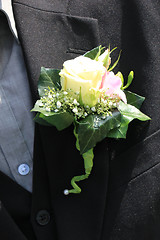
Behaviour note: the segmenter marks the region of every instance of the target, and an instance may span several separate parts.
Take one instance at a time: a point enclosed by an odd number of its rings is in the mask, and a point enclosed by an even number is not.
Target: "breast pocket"
[[[14,5],[14,9],[16,20],[16,24],[18,31],[18,35],[23,49],[23,53],[26,61],[27,66],[28,74],[30,78],[30,83],[34,99],[38,99],[37,88],[37,83],[39,78],[41,66],[42,67],[61,69],[64,61],[74,58],[95,47],[99,45],[99,39],[98,20],[93,18],[81,17],[69,15],[62,13],[58,13],[53,10],[49,11],[34,8],[23,4],[15,3]]]
[[[98,20],[96,19],[80,17],[70,16],[66,16],[67,23],[68,27],[68,32],[70,36],[70,40],[68,42],[68,53],[75,53],[82,54],[87,51],[99,45],[99,37]]]
[[[15,13],[18,31],[23,46],[24,52],[28,61],[30,66],[37,72],[41,66],[60,68],[65,60],[75,57],[75,54],[82,54],[87,51],[99,45],[99,39],[98,20],[93,18],[82,17],[69,15],[62,13],[56,12],[55,9],[48,11],[40,9],[36,9],[32,7],[23,4],[15,3]]]

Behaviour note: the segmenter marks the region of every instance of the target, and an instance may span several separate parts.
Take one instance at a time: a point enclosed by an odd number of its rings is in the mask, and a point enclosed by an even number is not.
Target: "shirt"
[[[32,104],[29,85],[23,56],[20,44],[18,42],[18,37],[14,21],[11,5],[11,0],[0,0],[0,170],[11,178],[27,190],[31,192],[32,190],[32,166],[34,130],[33,115],[30,111],[32,108]]]

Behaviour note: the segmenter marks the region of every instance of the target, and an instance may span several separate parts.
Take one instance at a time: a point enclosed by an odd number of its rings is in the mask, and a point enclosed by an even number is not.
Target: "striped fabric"
[[[19,45],[12,31],[10,30],[11,26],[8,22],[8,18],[3,11],[0,11],[0,170],[11,178],[27,190],[31,192],[32,190],[32,165],[33,149],[34,129],[33,116],[31,112],[32,105],[29,86],[24,62],[20,44]],[[18,171],[18,166],[24,163],[28,165],[30,169],[29,173],[26,175],[21,175]],[[0,6],[3,6],[0,1]]]

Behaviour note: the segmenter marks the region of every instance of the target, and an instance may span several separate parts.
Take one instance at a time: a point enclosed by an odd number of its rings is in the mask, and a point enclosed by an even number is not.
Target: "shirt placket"
[[[32,178],[30,175],[32,172],[32,160],[30,154],[26,145],[22,134],[20,130],[14,115],[10,106],[8,102],[4,91],[2,87],[0,85],[0,98],[1,96],[0,105],[0,112],[4,113],[0,115],[0,135],[4,137],[1,138],[0,144],[3,152],[10,168],[10,170],[14,178],[17,182],[21,182],[24,187],[28,190],[31,191],[32,182]],[[29,171],[27,170],[26,174],[21,174],[23,173],[19,170],[21,166],[23,172],[26,165],[27,167],[28,165]],[[22,164],[26,164],[22,166]]]

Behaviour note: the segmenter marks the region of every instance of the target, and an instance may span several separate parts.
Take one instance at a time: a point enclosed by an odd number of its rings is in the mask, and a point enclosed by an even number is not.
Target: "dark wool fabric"
[[[153,119],[149,122],[134,121],[130,125],[126,140],[117,140],[107,139],[98,144],[95,149],[94,167],[91,175],[87,180],[79,183],[83,190],[81,194],[64,196],[63,190],[70,187],[70,178],[83,172],[83,161],[75,147],[75,140],[72,127],[60,132],[53,127],[36,126],[34,158],[33,194],[31,195],[5,176],[0,173],[0,198],[1,202],[0,213],[0,239],[41,240],[152,240],[160,240],[160,150],[159,146],[160,138],[160,119],[159,114],[160,96],[160,80],[159,76],[160,56],[160,0],[154,0],[102,0],[14,0],[13,5],[16,24],[25,59],[34,103],[38,97],[37,90],[37,84],[41,66],[56,68],[61,68],[64,61],[75,57],[101,44],[107,47],[110,43],[111,48],[117,47],[119,49],[113,53],[113,63],[118,56],[118,52],[122,49],[121,59],[114,72],[121,70],[126,77],[132,69],[135,73],[135,78],[129,90],[146,97],[146,99],[142,107],[142,111]],[[43,215],[39,222],[39,211],[46,212],[50,215]]]

